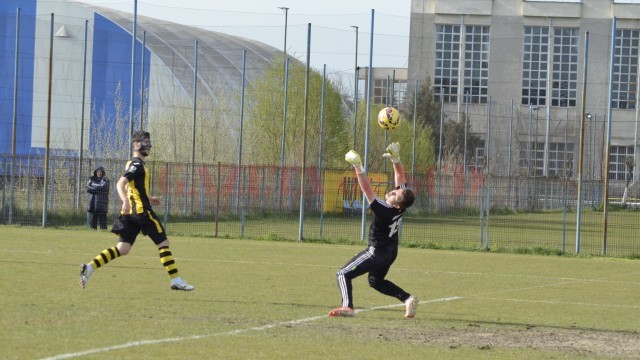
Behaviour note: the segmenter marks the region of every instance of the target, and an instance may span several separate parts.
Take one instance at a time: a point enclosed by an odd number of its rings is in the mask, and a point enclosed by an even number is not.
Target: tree
[[[239,95],[229,93],[225,86],[221,84],[208,84],[215,89],[216,100],[206,95],[199,96],[196,106],[195,131],[195,147],[193,135],[194,114],[193,109],[193,99],[187,95],[165,99],[159,99],[159,103],[150,110],[149,121],[145,122],[145,128],[150,130],[154,147],[152,154],[154,160],[191,163],[192,153],[195,149],[194,158],[195,162],[212,164],[218,162],[233,163],[237,161],[236,145],[237,139],[234,129],[238,121]]]
[[[396,129],[388,136],[394,141],[398,141],[401,145],[402,161],[408,174],[414,164],[416,173],[420,173],[431,167],[435,164],[436,155],[433,137],[433,133],[430,127],[424,128],[417,126],[414,134],[412,121],[408,119],[404,119]],[[414,141],[415,141],[415,164],[412,163],[413,157],[412,153]]]
[[[417,126],[424,128],[430,127],[432,130],[435,142],[435,146],[436,150],[439,149],[441,110],[440,101],[433,92],[430,78],[427,78],[418,88],[417,100],[414,105],[414,98],[409,98],[407,102],[407,108],[406,112],[407,117],[413,119],[414,117],[414,106],[415,107]]]
[[[253,81],[247,96],[248,107],[244,132],[247,141],[245,162],[279,165],[281,161],[282,147],[284,96],[284,68],[281,61],[276,58],[261,78]],[[328,78],[325,82],[324,107],[324,119],[321,123],[322,77],[316,70],[310,70],[308,116],[306,133],[307,149],[306,164],[310,166],[318,164],[320,144],[320,126],[322,122],[322,155],[323,167],[342,166],[344,155],[349,149],[349,133],[344,113],[342,100],[336,86]],[[284,164],[289,165],[301,165],[304,120],[306,65],[296,61],[289,62],[287,98],[287,112],[285,128]]]
[[[471,132],[470,121],[465,121],[465,115],[458,121],[447,120],[445,115],[441,115],[441,104],[436,94],[433,93],[430,79],[427,79],[418,89],[416,108],[416,118],[419,126],[432,129],[433,141],[436,157],[441,147],[442,149],[442,157],[452,163],[464,161],[465,143],[466,141],[466,153],[468,162],[474,158],[476,148],[482,145],[482,140],[476,135]],[[410,99],[408,107],[408,116],[413,116],[413,99]],[[442,130],[442,145],[440,147],[440,131]],[[441,128],[441,118],[442,116],[442,129]]]
[[[237,138],[231,129],[237,121],[237,101],[229,99],[229,94],[219,91],[217,102],[207,96],[199,97],[196,106],[195,139],[193,137],[193,100],[186,98],[172,100],[171,105],[154,110],[153,119],[150,130],[154,147],[152,154],[154,160],[191,163],[192,153],[196,163],[207,163],[211,164],[219,162],[232,163],[237,162],[236,146]]]
[[[453,162],[464,162],[465,146],[467,150],[466,155],[467,165],[475,157],[475,149],[482,146],[482,140],[476,135],[471,133],[470,121],[465,121],[465,115],[463,112],[462,119],[458,122],[449,120],[445,122],[443,133],[443,152],[445,157]]]
[[[415,102],[413,98],[408,99],[407,113],[407,117],[414,118],[414,106],[415,108],[415,118],[417,123],[417,127],[424,129],[429,129],[432,137],[431,141],[433,145],[434,155],[434,159],[437,157],[440,150],[441,112],[441,105],[439,100],[433,92],[431,84],[431,79],[427,78],[418,88],[418,92]],[[442,119],[444,125],[446,118]]]
[[[417,173],[433,165],[435,157],[432,131],[430,127],[416,126],[416,134],[414,134],[413,119],[401,113],[401,123],[395,130],[385,130],[377,125],[377,118],[379,111],[383,109],[386,105],[382,104],[372,103],[370,114],[369,150],[367,159],[368,163],[368,169],[371,171],[380,171],[384,169],[384,164],[385,160],[382,156],[384,153],[387,145],[392,142],[399,142],[401,146],[402,161],[405,166],[407,172],[411,171],[413,156],[414,135],[416,147],[415,168]],[[364,155],[366,132],[366,102],[364,101],[359,104],[356,131],[356,150],[362,155],[364,160]]]
[[[126,105],[121,92],[121,83],[118,81],[113,96],[113,106],[115,113],[109,117],[106,113],[105,104],[92,103],[91,119],[88,134],[88,139],[89,151],[86,153],[91,157],[97,157],[123,159],[128,159],[130,154],[129,132],[130,128],[129,117]]]

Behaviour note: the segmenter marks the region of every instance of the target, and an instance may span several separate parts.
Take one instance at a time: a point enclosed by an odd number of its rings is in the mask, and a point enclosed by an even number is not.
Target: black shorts
[[[351,279],[355,278],[366,273],[371,277],[381,280],[385,278],[391,266],[397,258],[398,252],[398,247],[377,248],[370,246],[358,253],[352,258],[340,269],[338,273],[342,274]]]
[[[114,233],[120,236],[120,241],[133,245],[137,236],[141,231],[143,235],[148,235],[157,246],[159,244],[168,239],[167,238],[165,230],[156,214],[151,210],[146,210],[144,213],[128,215],[120,215],[115,221],[111,230]]]

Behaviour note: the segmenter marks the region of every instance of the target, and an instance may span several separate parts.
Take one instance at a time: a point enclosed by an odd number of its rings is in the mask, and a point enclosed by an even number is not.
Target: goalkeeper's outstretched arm
[[[404,170],[402,164],[400,160],[400,146],[398,142],[393,142],[387,146],[385,154],[382,156],[389,159],[393,162],[394,174],[395,186],[398,187],[405,183],[406,183],[404,174]]]
[[[404,169],[402,163],[399,161],[395,163],[393,163],[394,172],[395,176],[395,184],[397,188],[406,182],[404,174]]]
[[[364,168],[362,165],[359,154],[353,150],[350,150],[345,156],[345,160],[352,165],[357,176],[359,185],[369,204],[370,204],[375,200],[377,196],[367,176]]]
[[[370,204],[375,200],[377,196],[367,176],[366,172],[358,173],[357,169],[356,171],[359,185],[369,204]]]

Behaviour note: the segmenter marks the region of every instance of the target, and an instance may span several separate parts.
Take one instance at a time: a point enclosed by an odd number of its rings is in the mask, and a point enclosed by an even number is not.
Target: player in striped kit
[[[190,291],[195,289],[179,276],[176,264],[169,248],[169,242],[165,230],[157,216],[152,209],[152,205],[159,205],[162,199],[149,196],[150,175],[143,160],[148,156],[152,146],[149,133],[145,131],[138,131],[132,135],[133,149],[133,158],[127,163],[125,172],[119,180],[116,187],[119,197],[123,203],[120,215],[115,222],[111,231],[119,236],[118,245],[104,250],[89,263],[81,265],[80,278],[80,288],[85,288],[90,277],[94,270],[121,256],[128,255],[139,233],[149,236],[158,248],[160,260],[168,273],[171,280],[171,289],[175,290]]]
[[[413,204],[415,196],[411,190],[407,188],[405,180],[403,167],[400,161],[399,144],[396,142],[389,145],[386,152],[383,156],[390,159],[393,164],[396,189],[386,194],[384,200],[379,198],[372,187],[361,162],[359,154],[352,150],[345,155],[345,160],[352,164],[362,191],[374,216],[369,232],[367,248],[354,256],[337,273],[337,281],[342,299],[342,305],[329,312],[329,317],[350,317],[354,316],[352,292],[352,280],[361,275],[368,273],[368,281],[370,286],[381,293],[396,298],[405,304],[405,318],[414,318],[419,301],[415,296],[411,295],[393,283],[385,278],[398,253],[398,233],[405,210]]]

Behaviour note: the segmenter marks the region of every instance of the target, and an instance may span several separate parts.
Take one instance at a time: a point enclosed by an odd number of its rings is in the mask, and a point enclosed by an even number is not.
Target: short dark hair
[[[132,142],[141,142],[145,139],[150,139],[150,135],[149,132],[141,130],[134,132],[132,136]]]
[[[397,204],[402,208],[408,208],[412,206],[415,200],[415,196],[412,190],[405,188],[406,189],[402,189],[403,199]]]

